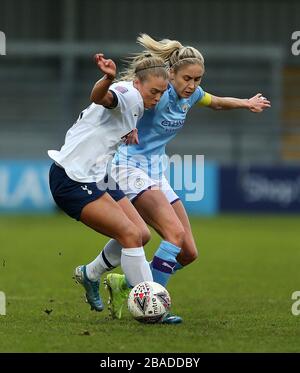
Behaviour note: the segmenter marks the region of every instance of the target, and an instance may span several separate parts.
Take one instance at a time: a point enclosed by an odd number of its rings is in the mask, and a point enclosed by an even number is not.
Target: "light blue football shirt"
[[[142,118],[138,121],[137,126],[138,130],[139,144],[129,145],[121,144],[118,149],[113,161],[116,165],[120,165],[136,167],[143,169],[149,176],[157,175],[160,177],[165,168],[164,163],[165,148],[168,142],[172,140],[184,125],[187,113],[194,104],[201,100],[205,93],[201,87],[197,87],[194,93],[188,98],[180,98],[177,94],[173,86],[169,84],[167,89],[156,106],[152,109],[145,110]]]

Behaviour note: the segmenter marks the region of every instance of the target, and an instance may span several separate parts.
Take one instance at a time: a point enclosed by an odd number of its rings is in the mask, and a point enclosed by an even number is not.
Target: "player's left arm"
[[[221,97],[215,96],[206,92],[205,91],[203,97],[198,101],[198,105],[202,106],[206,106],[211,108],[215,110],[219,110],[242,109],[247,109],[251,111],[256,113],[261,112],[265,109],[271,107],[270,101],[263,97],[261,93],[257,94],[251,98],[247,99],[243,99],[231,97]]]

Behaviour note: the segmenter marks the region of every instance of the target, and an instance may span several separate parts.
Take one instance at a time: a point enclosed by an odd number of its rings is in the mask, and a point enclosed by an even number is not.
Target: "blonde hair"
[[[149,53],[141,53],[130,59],[129,60],[128,66],[120,75],[117,81],[125,80],[126,81],[132,81],[136,79],[136,78],[143,82],[150,76],[161,77],[166,80],[168,80],[169,76],[163,60],[161,57],[153,56]]]
[[[142,34],[137,38],[137,42],[146,49],[142,54],[149,53],[154,56],[162,58],[169,69],[173,68],[175,72],[181,67],[187,64],[193,64],[197,63],[204,69],[204,59],[202,55],[196,48],[189,46],[183,46],[179,41],[173,40],[165,39],[158,41],[155,40],[146,34]]]

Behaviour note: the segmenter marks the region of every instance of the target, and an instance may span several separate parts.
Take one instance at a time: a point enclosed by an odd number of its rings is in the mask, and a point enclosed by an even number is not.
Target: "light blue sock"
[[[159,247],[155,253],[150,267],[152,272],[153,277],[153,281],[158,283],[165,287],[167,284],[171,275],[174,271],[177,264],[176,258],[179,253],[181,249],[175,245],[167,241],[162,241]]]
[[[182,265],[178,262],[177,262],[173,271],[173,273],[174,273],[179,270],[180,270],[185,266]]]

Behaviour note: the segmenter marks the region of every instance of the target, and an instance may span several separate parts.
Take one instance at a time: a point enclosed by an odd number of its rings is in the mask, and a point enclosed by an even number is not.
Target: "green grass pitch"
[[[200,253],[198,260],[187,268],[178,272],[171,280],[168,287],[172,298],[173,310],[185,319],[182,325],[142,325],[131,318],[127,310],[122,321],[110,320],[107,309],[101,313],[91,312],[83,300],[83,289],[72,280],[72,272],[75,266],[86,263],[95,257],[108,239],[63,215],[51,216],[0,216],[0,290],[5,292],[7,300],[7,315],[0,317],[0,352],[300,352],[300,316],[294,316],[291,311],[293,302],[291,296],[294,291],[300,290],[299,273],[300,254],[299,217],[295,216],[282,217],[270,216],[222,216],[210,218],[191,218],[192,226]],[[145,248],[149,261],[159,242],[159,237],[153,233],[152,239]],[[101,292],[107,300],[106,292],[101,286]]]

